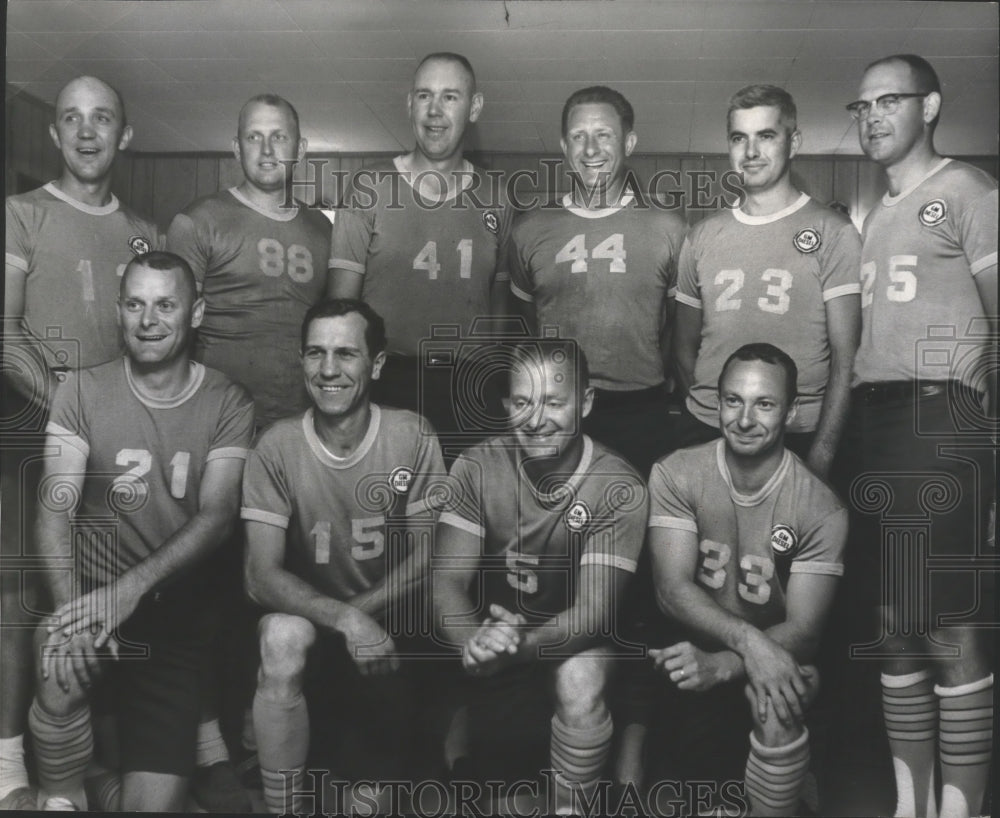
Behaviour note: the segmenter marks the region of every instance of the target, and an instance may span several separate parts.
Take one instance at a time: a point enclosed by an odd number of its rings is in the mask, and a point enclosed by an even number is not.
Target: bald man
[[[156,227],[122,204],[111,191],[113,169],[118,155],[133,138],[120,93],[98,78],[83,75],[70,81],[58,94],[50,134],[63,159],[60,177],[33,191],[6,199],[2,426],[5,438],[2,461],[2,492],[4,499],[0,559],[5,562],[0,589],[3,630],[0,690],[0,809],[35,808],[23,762],[23,737],[31,691],[31,613],[37,609],[34,572],[20,572],[9,560],[33,554],[30,523],[21,510],[33,508],[46,416],[55,387],[67,369],[102,364],[122,354],[115,307],[121,273],[132,257],[162,245]]]

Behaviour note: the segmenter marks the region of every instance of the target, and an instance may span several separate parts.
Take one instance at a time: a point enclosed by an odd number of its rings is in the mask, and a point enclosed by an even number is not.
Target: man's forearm
[[[540,625],[523,633],[518,652],[518,658],[523,661],[533,661],[553,655],[574,655],[594,646],[609,634],[614,633],[613,622],[606,608],[587,605],[573,605],[568,609],[544,622]]]
[[[722,648],[730,650],[743,657],[747,649],[747,639],[749,631],[759,631],[753,625],[719,606],[707,593],[693,583],[683,583],[672,587],[668,596],[661,601],[661,605],[670,616],[696,634],[712,641],[715,649]]]
[[[226,509],[201,510],[141,562],[124,572],[118,580],[133,583],[144,595],[159,584],[205,557],[221,545],[230,535],[236,522],[236,514]]]
[[[40,507],[36,524],[36,543],[45,566],[44,579],[52,595],[53,610],[57,610],[75,597],[77,593],[77,586],[74,580],[77,567],[72,548],[69,518],[66,512],[51,511]]]
[[[253,577],[248,580],[247,589],[249,596],[258,604],[269,611],[299,616],[308,620],[318,627],[336,631],[341,630],[341,619],[353,604],[340,601],[322,593],[306,581],[283,569],[274,569],[267,572],[265,577]]]
[[[389,572],[385,578],[376,585],[352,598],[350,604],[375,619],[383,621],[391,608],[404,604],[405,600],[424,585],[429,572],[430,551],[418,542],[409,556],[400,564]]]
[[[828,462],[833,458],[846,422],[850,406],[850,389],[852,361],[845,361],[843,356],[834,355],[831,361],[831,370],[811,451],[821,453]]]

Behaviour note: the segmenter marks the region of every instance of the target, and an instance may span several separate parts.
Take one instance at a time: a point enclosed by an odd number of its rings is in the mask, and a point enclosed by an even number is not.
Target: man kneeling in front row
[[[796,411],[796,365],[786,353],[768,343],[745,344],[727,359],[719,379],[719,419],[724,438],[674,453],[655,464],[650,480],[649,538],[657,597],[662,610],[679,625],[684,640],[649,653],[673,687],[666,729],[682,746],[670,774],[722,782],[743,780],[753,815],[796,815],[801,787],[809,766],[809,739],[803,716],[818,690],[818,674],[808,663],[814,655],[842,568],[848,515],[831,490],[783,445],[784,430]]]
[[[117,317],[123,334],[126,357],[72,374],[57,390],[47,431],[48,457],[40,490],[37,536],[56,610],[50,625],[39,628],[35,642],[40,653],[36,694],[29,716],[39,774],[40,805],[48,809],[85,809],[84,779],[94,748],[90,705],[99,684],[114,702],[122,770],[97,793],[105,808],[147,811],[179,811],[185,809],[188,779],[193,771],[203,669],[208,660],[215,615],[212,587],[215,577],[204,575],[205,556],[225,543],[237,520],[241,476],[253,428],[253,405],[247,392],[218,372],[190,360],[189,342],[205,308],[188,264],[171,253],[151,252],[133,259],[122,273]]]

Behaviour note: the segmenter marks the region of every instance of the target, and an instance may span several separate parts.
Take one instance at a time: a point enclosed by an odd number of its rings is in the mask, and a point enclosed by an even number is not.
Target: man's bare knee
[[[583,728],[593,726],[604,721],[607,716],[605,693],[610,673],[610,660],[603,657],[589,655],[585,653],[567,659],[556,669],[554,682],[556,711],[560,718],[567,726]]]
[[[287,680],[300,676],[304,669],[307,651],[315,641],[316,633],[315,627],[307,620],[301,617],[278,613],[265,616],[261,621],[259,627],[259,635],[261,659],[261,679]]]

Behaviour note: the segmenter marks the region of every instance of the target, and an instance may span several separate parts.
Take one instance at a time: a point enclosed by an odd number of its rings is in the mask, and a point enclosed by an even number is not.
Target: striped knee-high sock
[[[610,714],[598,725],[588,728],[570,728],[556,714],[551,722],[550,762],[554,772],[553,781],[556,788],[551,806],[555,814],[578,814],[583,805],[573,793],[578,793],[588,799],[592,798],[609,755],[613,730],[613,724]]]
[[[940,697],[939,743],[942,783],[941,818],[967,818],[971,815],[979,815],[990,767],[993,730],[993,674],[986,678],[956,687],[935,686],[934,692]]]
[[[938,704],[931,672],[923,670],[905,675],[881,674],[883,714],[892,755],[897,791],[897,803],[894,818],[937,818],[934,773],[937,752]]]
[[[290,812],[300,812],[295,795],[295,788],[300,785],[307,758],[310,738],[307,704],[304,696],[300,694],[288,701],[277,702],[264,698],[258,692],[253,699],[253,721],[265,801],[270,812],[280,815]]]
[[[745,774],[746,793],[754,816],[789,816],[797,814],[800,792],[810,764],[809,732],[804,728],[802,735],[790,743],[777,747],[765,747],[751,732],[750,737],[751,750],[748,756]]]
[[[93,740],[89,707],[85,704],[65,717],[56,716],[45,711],[35,698],[29,711],[29,726],[34,744],[40,789],[39,803],[43,803],[48,797],[59,796],[69,799],[81,809],[87,809],[87,801],[84,789],[84,777],[93,752]]]

